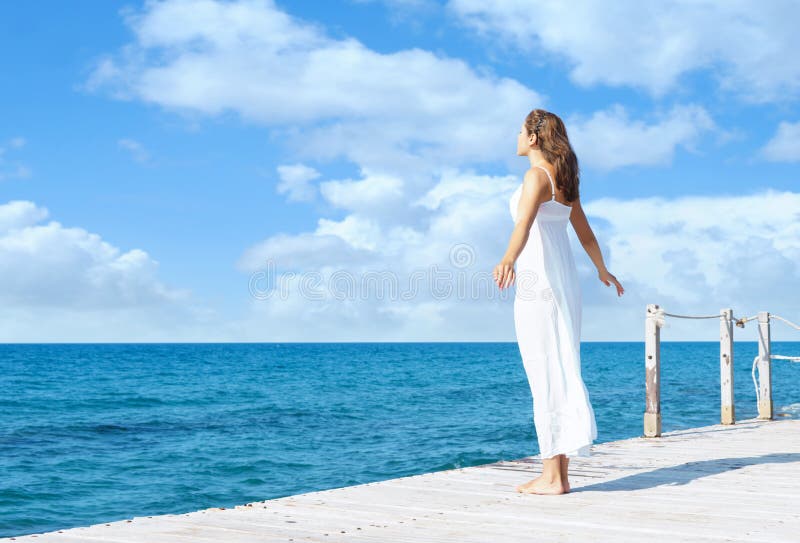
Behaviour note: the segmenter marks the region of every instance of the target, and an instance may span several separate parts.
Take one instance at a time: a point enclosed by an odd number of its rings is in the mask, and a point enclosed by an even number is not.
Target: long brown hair
[[[579,195],[579,180],[580,174],[578,160],[570,143],[564,123],[558,115],[542,109],[533,109],[525,119],[525,127],[529,138],[533,133],[537,134],[539,147],[546,160],[555,167],[555,184],[563,193],[567,201],[571,202],[577,199]]]

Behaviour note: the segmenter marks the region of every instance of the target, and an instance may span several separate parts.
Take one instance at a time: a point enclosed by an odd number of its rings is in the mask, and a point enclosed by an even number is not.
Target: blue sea
[[[0,344],[0,536],[21,535],[148,515],[188,512],[210,507],[224,507],[300,493],[517,458],[538,454],[530,392],[516,343],[299,343],[239,344]],[[642,435],[644,403],[644,344],[640,342],[582,343],[582,372],[597,417],[598,443]],[[662,431],[719,423],[719,344],[714,342],[662,342]],[[774,359],[772,373],[776,418],[800,416],[800,364]],[[737,420],[758,416],[750,366],[758,348],[755,342],[735,343],[735,392]],[[773,342],[773,354],[800,355],[800,342]]]

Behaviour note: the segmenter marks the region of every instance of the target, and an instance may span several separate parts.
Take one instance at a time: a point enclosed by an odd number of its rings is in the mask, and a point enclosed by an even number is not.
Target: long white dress
[[[581,294],[578,276],[567,233],[571,207],[555,200],[555,185],[548,169],[539,166],[548,176],[552,189],[552,199],[540,204],[527,241],[516,262],[514,310],[515,328],[519,349],[533,397],[533,416],[541,458],[549,458],[562,453],[568,456],[591,456],[590,447],[597,434],[595,415],[581,373],[580,345],[581,323]],[[510,198],[511,216],[516,224],[522,183]]]

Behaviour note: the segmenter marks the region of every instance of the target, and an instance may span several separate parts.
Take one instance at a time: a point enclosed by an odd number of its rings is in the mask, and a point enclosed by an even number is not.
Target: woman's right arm
[[[599,244],[589,224],[580,202],[580,198],[577,198],[573,204],[570,216],[570,220],[580,242],[597,269],[599,280],[609,287],[612,283],[616,286],[618,297],[624,293],[624,289],[613,274],[608,271],[605,265]]]

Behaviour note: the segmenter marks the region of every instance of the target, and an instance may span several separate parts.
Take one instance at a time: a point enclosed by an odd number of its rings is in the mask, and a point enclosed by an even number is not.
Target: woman
[[[567,234],[567,221],[571,222],[579,240],[596,267],[600,281],[608,286],[615,285],[619,297],[624,293],[623,287],[605,266],[599,245],[581,207],[579,196],[579,166],[562,121],[556,114],[535,108],[525,119],[518,137],[517,154],[529,156],[531,167],[510,200],[510,213],[515,224],[506,253],[494,270],[494,279],[501,290],[515,284],[514,314],[516,337],[533,398],[534,421],[543,465],[541,476],[516,488],[518,492],[541,494],[560,494],[569,492],[568,471],[569,458],[573,456],[590,456],[590,446],[597,435],[594,413],[581,373],[580,350],[581,313],[581,296],[578,276]]]

